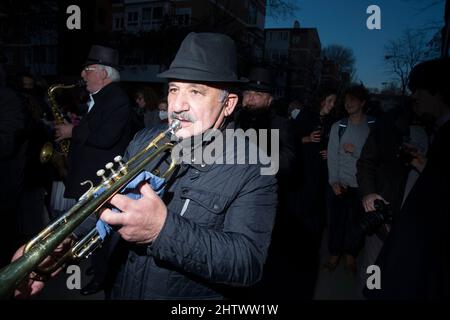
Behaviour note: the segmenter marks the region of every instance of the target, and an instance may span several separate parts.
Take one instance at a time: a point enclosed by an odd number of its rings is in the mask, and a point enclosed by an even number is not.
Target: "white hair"
[[[220,91],[219,98],[219,102],[224,103],[227,98],[228,98],[229,92],[229,91],[223,89],[221,90]]]
[[[120,81],[120,74],[118,70],[112,67],[103,65],[99,65],[99,67],[107,72],[107,75],[109,79],[113,82],[117,82]]]

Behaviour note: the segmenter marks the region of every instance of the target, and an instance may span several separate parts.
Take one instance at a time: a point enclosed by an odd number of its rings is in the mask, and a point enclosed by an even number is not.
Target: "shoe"
[[[333,255],[329,257],[328,261],[324,264],[323,268],[331,272],[332,270],[333,272],[339,263],[340,257],[340,256]]]
[[[94,294],[98,292],[103,290],[103,284],[95,280],[91,280],[86,286],[81,289],[80,293],[83,295],[89,295]]]
[[[350,255],[346,255],[345,258],[345,267],[348,273],[353,274],[351,275],[356,275],[357,270],[356,261],[355,257],[354,257]]]

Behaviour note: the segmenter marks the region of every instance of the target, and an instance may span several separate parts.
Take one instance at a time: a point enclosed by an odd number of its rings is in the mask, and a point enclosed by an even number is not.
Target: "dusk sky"
[[[269,18],[266,19],[266,28],[292,27],[294,20],[299,20],[301,27],[316,27],[323,47],[332,44],[339,44],[352,48],[356,58],[357,78],[369,87],[382,87],[382,83],[390,81],[391,77],[386,70],[384,59],[384,47],[389,41],[398,39],[404,30],[427,28],[431,26],[443,27],[443,20],[445,1],[427,0],[375,0],[371,1],[359,0],[296,0],[300,9],[295,13],[294,17],[280,21]],[[369,30],[366,26],[366,21],[369,16],[366,12],[369,5],[378,5],[381,10],[381,30]],[[428,5],[437,1],[438,4],[425,10]]]

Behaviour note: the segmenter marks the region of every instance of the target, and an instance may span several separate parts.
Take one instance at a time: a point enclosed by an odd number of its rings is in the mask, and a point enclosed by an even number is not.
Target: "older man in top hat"
[[[219,299],[224,297],[224,290],[232,286],[247,286],[255,283],[261,278],[275,216],[276,200],[276,179],[270,175],[261,175],[261,164],[249,164],[249,156],[245,149],[241,155],[236,145],[252,146],[244,136],[239,134],[233,137],[239,141],[230,148],[217,149],[215,161],[210,163],[191,161],[181,163],[166,186],[162,200],[147,183],[139,185],[138,193],[142,196],[138,201],[122,195],[116,195],[111,200],[111,204],[123,212],[117,214],[106,208],[102,213],[100,219],[116,228],[121,240],[115,251],[111,272],[113,281],[108,296],[113,299]],[[186,141],[202,138],[209,128],[221,132],[227,128],[233,128],[233,124],[228,120],[238,101],[238,96],[233,92],[237,83],[235,43],[228,36],[214,33],[190,33],[185,39],[169,69],[159,76],[168,79],[168,98],[169,124],[176,119],[181,122],[181,127],[175,134],[177,138]],[[145,129],[138,133],[127,149],[126,157],[131,157],[148,144],[155,134],[152,130]],[[194,149],[207,147],[211,142],[204,140],[199,144],[192,145]],[[242,157],[246,160],[244,164],[236,164]],[[155,164],[151,164],[146,169],[151,172]]]
[[[78,126],[68,123],[56,126],[56,142],[71,137],[71,141],[68,160],[69,164],[68,176],[65,182],[65,197],[71,199],[79,199],[88,189],[89,185],[81,185],[82,181],[91,180],[95,185],[100,182],[100,178],[95,174],[98,170],[104,168],[105,164],[112,161],[115,156],[123,154],[132,137],[130,125],[131,111],[128,96],[118,84],[120,80],[119,68],[119,56],[117,50],[105,46],[93,45],[81,72],[81,76],[86,83],[86,88],[90,95],[88,103],[88,112],[83,117]],[[105,248],[97,255],[93,255],[94,280],[83,289],[81,293],[88,294],[93,293],[101,289],[101,283],[105,274],[101,254],[106,254]]]

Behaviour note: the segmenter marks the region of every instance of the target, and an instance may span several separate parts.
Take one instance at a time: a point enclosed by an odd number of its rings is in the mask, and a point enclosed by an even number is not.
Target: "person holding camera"
[[[358,293],[365,286],[368,275],[366,271],[367,267],[374,264],[391,226],[391,220],[397,215],[406,196],[412,188],[419,175],[419,170],[414,167],[413,154],[418,153],[425,154],[428,146],[426,131],[421,127],[413,124],[413,116],[410,104],[406,103],[385,113],[378,118],[366,141],[357,164],[357,179],[365,213],[360,225],[365,235],[364,247],[361,252],[361,258],[359,262],[358,285]]]
[[[370,299],[448,299],[450,295],[450,277],[448,271],[450,267],[450,239],[449,235],[450,199],[450,154],[449,150],[450,140],[450,80],[448,76],[450,72],[450,58],[426,61],[414,67],[410,75],[409,85],[412,95],[414,112],[420,116],[434,119],[434,131],[430,139],[431,143],[427,154],[415,150],[410,153],[414,157],[410,164],[421,173],[393,221],[391,230],[375,262],[382,272],[382,279],[381,290],[364,290],[364,295]]]

